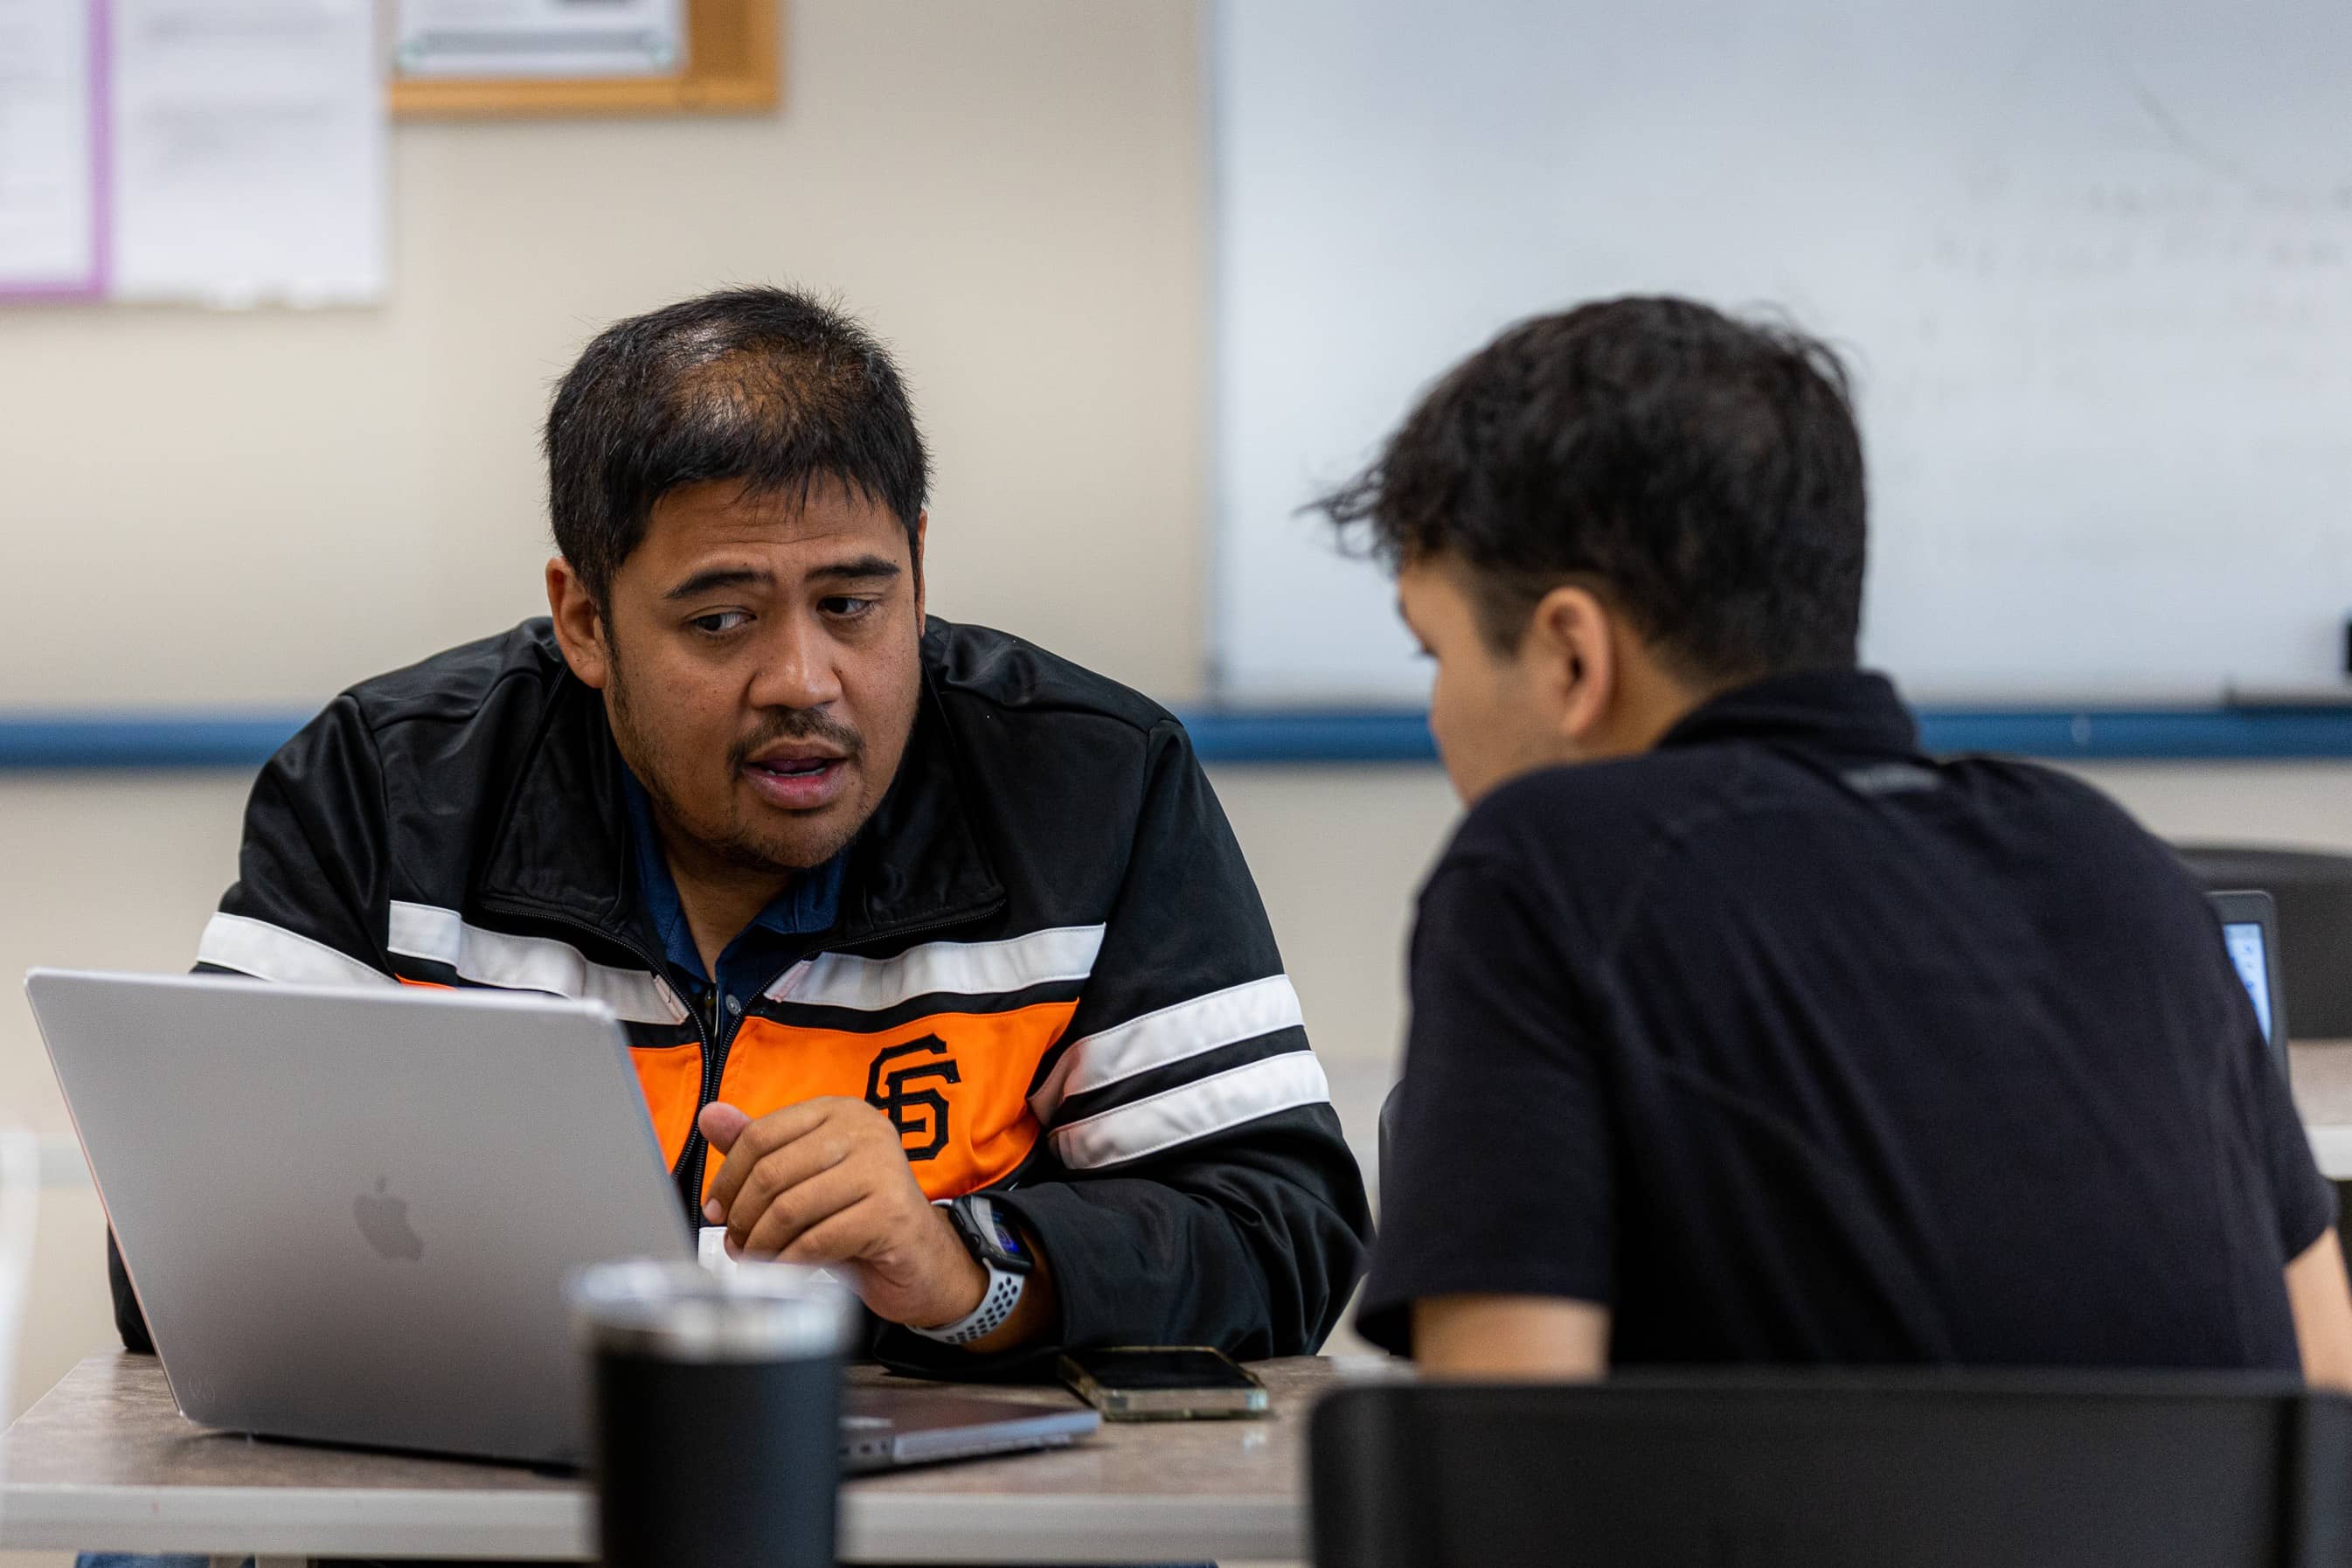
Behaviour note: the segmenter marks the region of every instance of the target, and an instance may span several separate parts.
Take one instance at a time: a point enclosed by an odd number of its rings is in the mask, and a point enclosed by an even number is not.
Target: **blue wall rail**
[[[2113,760],[2352,759],[2352,705],[2165,710],[2110,709],[1926,709],[1919,715],[1927,745],[1935,752],[1983,751],[2055,759]],[[0,714],[0,770],[253,768],[306,721],[294,712]],[[1420,712],[1413,710],[1190,710],[1182,714],[1203,760],[1229,764],[1420,763],[1433,761],[1434,752]]]

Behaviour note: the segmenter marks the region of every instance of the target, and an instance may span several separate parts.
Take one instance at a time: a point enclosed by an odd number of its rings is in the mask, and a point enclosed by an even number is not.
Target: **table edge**
[[[247,1553],[302,1556],[352,1554],[585,1559],[593,1555],[591,1498],[577,1492],[203,1486],[126,1486],[9,1482],[0,1485],[0,1550]]]
[[[356,1555],[587,1561],[594,1557],[592,1499],[576,1492],[294,1488],[102,1486],[0,1483],[0,1550],[331,1556]],[[861,1491],[851,1487],[841,1494],[840,1542],[843,1561],[893,1563],[1077,1563],[1301,1559],[1306,1541],[1304,1498],[1283,1493],[1099,1495]]]

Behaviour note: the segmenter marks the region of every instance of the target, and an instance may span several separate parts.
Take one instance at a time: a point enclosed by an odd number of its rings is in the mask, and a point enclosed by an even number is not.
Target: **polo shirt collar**
[[[1681,720],[1657,742],[1660,749],[1736,741],[1774,742],[1846,753],[1918,755],[1919,736],[1915,720],[1886,676],[1861,669],[1819,669],[1776,675],[1717,695]]]
[[[648,795],[625,762],[619,764],[625,801],[631,849],[643,910],[661,942],[667,963],[685,974],[711,980],[683,910],[680,896],[662,847]],[[749,927],[789,940],[824,932],[834,927],[838,912],[846,854],[838,854],[824,865],[795,877],[791,885],[755,917]]]

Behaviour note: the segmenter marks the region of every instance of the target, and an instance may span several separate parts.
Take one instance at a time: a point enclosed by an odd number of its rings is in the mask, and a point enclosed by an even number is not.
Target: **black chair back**
[[[2037,1378],[1975,1373],[1852,1377],[1624,1378],[1586,1386],[1391,1385],[1341,1390],[1313,1412],[1310,1434],[1313,1561],[1318,1568],[2340,1568],[2352,1560],[2352,1402],[2274,1378],[2194,1374]]]

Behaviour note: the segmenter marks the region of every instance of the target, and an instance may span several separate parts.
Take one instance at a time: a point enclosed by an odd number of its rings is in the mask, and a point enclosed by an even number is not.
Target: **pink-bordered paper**
[[[0,283],[0,303],[39,301],[70,302],[103,300],[110,291],[112,251],[112,217],[111,30],[109,0],[88,0],[89,95],[89,268],[84,277],[39,282]]]

